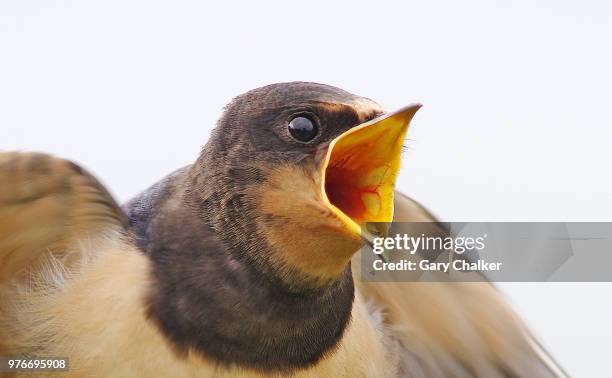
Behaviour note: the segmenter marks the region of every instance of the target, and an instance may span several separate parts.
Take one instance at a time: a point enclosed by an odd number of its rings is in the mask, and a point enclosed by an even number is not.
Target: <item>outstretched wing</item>
[[[69,255],[70,246],[79,240],[101,236],[108,230],[124,229],[125,219],[121,210],[107,190],[92,176],[77,165],[69,161],[38,153],[0,152],[0,286],[33,267],[50,253],[68,267],[74,259]]]
[[[401,346],[398,358],[401,362],[402,376],[504,377],[561,377],[565,375],[534,339],[526,327],[507,304],[500,292],[488,282],[363,282],[359,276],[361,261],[357,254],[352,260],[357,290],[368,302],[379,308],[391,338]],[[400,193],[396,193],[394,222],[438,222],[433,215],[412,199]],[[430,233],[433,227],[428,227]]]

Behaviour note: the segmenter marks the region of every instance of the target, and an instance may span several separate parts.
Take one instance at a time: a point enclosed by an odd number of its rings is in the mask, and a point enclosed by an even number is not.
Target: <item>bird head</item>
[[[420,105],[411,105],[390,114],[373,101],[330,86],[313,83],[294,82],[271,85],[250,91],[234,99],[227,107],[194,169],[193,182],[200,206],[205,208],[214,228],[224,235],[226,242],[259,265],[292,282],[296,281],[295,274],[312,283],[321,284],[339,277],[346,269],[352,256],[364,242],[365,224],[391,222],[393,215],[393,195],[404,138],[411,120]]]

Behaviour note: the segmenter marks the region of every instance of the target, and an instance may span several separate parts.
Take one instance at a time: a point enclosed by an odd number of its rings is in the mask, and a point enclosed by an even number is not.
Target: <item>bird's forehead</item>
[[[276,84],[256,89],[247,93],[248,100],[247,102],[250,106],[260,110],[269,111],[275,109],[281,109],[288,110],[305,107],[313,107],[326,110],[332,113],[351,111],[357,114],[359,119],[369,119],[373,116],[379,115],[385,112],[384,108],[374,101],[364,97],[359,96],[335,87],[322,84],[314,83],[293,82]]]

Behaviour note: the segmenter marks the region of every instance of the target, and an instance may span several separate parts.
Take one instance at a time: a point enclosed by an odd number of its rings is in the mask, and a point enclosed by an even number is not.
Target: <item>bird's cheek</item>
[[[347,232],[338,218],[323,202],[318,189],[320,185],[315,171],[302,167],[288,165],[275,167],[266,170],[264,183],[258,187],[252,197],[263,221],[258,225],[267,241],[279,255],[278,257],[286,264],[322,281],[335,277],[344,270],[350,258],[359,248],[362,242],[360,237]]]

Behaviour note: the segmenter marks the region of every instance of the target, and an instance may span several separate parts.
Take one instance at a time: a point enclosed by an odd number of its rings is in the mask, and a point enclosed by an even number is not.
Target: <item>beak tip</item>
[[[406,106],[395,112],[394,113],[394,114],[403,113],[410,121],[412,118],[423,105],[420,103],[413,103],[407,106]]]
[[[422,108],[423,105],[424,104],[416,102],[418,103],[414,103],[410,105],[409,106],[410,109],[413,109],[414,112],[418,111],[421,107]]]

